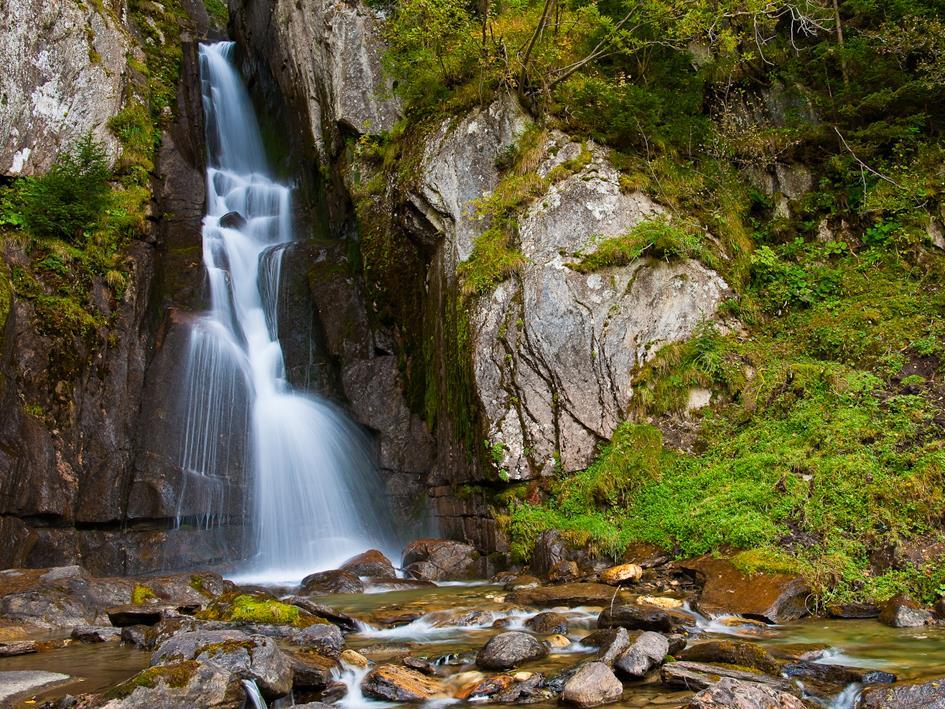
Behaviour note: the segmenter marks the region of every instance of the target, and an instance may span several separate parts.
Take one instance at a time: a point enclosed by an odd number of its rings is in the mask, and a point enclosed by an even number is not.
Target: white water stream
[[[234,43],[223,42],[200,47],[200,67],[208,149],[207,212],[203,225],[203,260],[209,280],[212,308],[192,327],[181,465],[192,474],[209,477],[207,488],[221,490],[207,501],[205,525],[226,513],[229,485],[238,470],[243,470],[250,493],[246,512],[254,537],[254,556],[238,574],[241,581],[288,583],[314,571],[335,568],[343,560],[372,547],[391,552],[394,538],[384,510],[381,482],[363,433],[334,406],[315,396],[293,390],[287,382],[282,348],[278,338],[278,303],[285,246],[294,239],[290,188],[272,178],[251,100],[233,61]]]

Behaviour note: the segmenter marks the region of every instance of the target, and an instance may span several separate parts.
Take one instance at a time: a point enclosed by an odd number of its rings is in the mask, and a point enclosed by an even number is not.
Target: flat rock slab
[[[571,583],[560,585],[518,590],[510,594],[506,599],[509,603],[545,607],[569,606],[574,607],[587,605],[596,606],[609,605],[615,596],[615,588],[604,584],[592,583]]]
[[[29,693],[65,682],[70,679],[69,675],[54,672],[40,671],[8,671],[0,673],[0,702],[4,702],[18,695]]]
[[[661,671],[661,680],[665,685],[693,690],[702,690],[713,685],[725,677],[739,681],[762,684],[782,690],[790,689],[790,685],[785,681],[773,676],[748,671],[731,666],[714,665],[692,662],[679,661],[664,665]]]
[[[135,625],[145,625],[149,626],[157,624],[169,610],[175,610],[171,607],[164,605],[132,605],[128,604],[107,609],[107,615],[112,625],[118,628]]]

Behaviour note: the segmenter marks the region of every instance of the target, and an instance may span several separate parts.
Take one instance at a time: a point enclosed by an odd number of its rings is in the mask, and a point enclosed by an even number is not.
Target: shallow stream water
[[[543,609],[514,607],[504,602],[506,593],[500,586],[459,584],[431,588],[321,597],[319,601],[350,614],[362,621],[361,631],[347,635],[347,646],[360,652],[374,662],[397,662],[407,654],[437,662],[446,676],[450,692],[486,676],[470,664],[476,652],[494,634],[521,627],[526,619]],[[763,627],[757,624],[732,627],[699,619],[706,637],[740,637],[768,646],[824,645],[830,647],[821,662],[886,670],[905,680],[945,675],[945,628],[891,629],[873,620],[852,621],[809,619],[791,625]],[[70,674],[78,680],[37,695],[38,699],[103,690],[125,680],[147,665],[151,654],[110,642],[91,645],[77,643],[42,653],[0,659],[0,670],[42,669]],[[523,670],[553,676],[594,652],[579,641],[593,630],[600,608],[556,609],[569,617],[569,646],[553,650],[546,659],[523,666]],[[620,706],[632,707],[675,707],[684,705],[692,693],[671,690],[658,684],[658,676],[637,684],[627,684]],[[349,669],[339,677],[353,690],[337,705],[348,709],[396,706],[363,698],[355,688],[366,672]],[[850,706],[856,693],[835,697],[832,707]],[[482,616],[458,620],[468,611],[479,611]],[[504,627],[491,627],[499,619]],[[445,697],[441,704],[456,702]],[[22,701],[19,706],[36,706]]]

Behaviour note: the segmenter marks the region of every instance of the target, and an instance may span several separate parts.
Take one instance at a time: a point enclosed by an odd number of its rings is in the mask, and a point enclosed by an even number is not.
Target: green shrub
[[[104,147],[87,134],[69,150],[59,156],[56,162],[44,176],[20,178],[3,200],[2,219],[5,223],[22,228],[37,237],[58,238],[71,243],[82,243],[86,235],[96,228],[109,204],[111,172]]]

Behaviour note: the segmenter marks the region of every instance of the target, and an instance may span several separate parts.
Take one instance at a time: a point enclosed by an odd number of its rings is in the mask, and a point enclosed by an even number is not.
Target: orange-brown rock
[[[643,570],[639,565],[632,563],[626,563],[606,569],[600,573],[600,581],[606,584],[615,585],[637,581],[642,577]]]
[[[679,567],[695,575],[704,585],[697,604],[698,609],[703,615],[712,616],[734,614],[778,624],[792,621],[809,614],[807,604],[811,591],[807,583],[799,575],[785,574],[757,573],[749,575],[741,572],[727,560],[707,557],[700,558],[679,563]]]
[[[362,691],[371,698],[395,702],[422,702],[444,695],[444,685],[438,680],[427,676],[415,670],[406,667],[387,664],[376,668],[367,675],[362,685]]]

